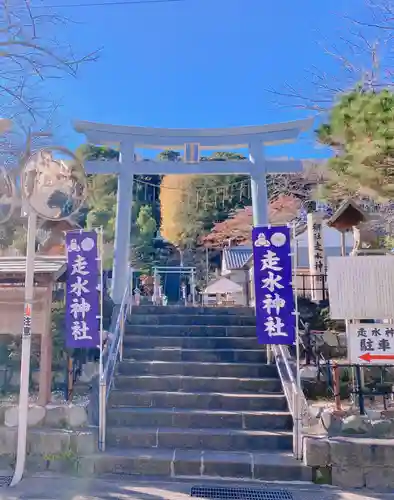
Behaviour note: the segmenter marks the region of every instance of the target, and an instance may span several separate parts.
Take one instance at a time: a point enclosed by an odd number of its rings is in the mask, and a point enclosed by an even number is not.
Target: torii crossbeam
[[[240,127],[217,129],[168,129],[114,125],[80,121],[75,122],[74,127],[76,131],[84,134],[89,142],[96,145],[116,144],[120,151],[120,161],[85,161],[86,172],[92,174],[118,174],[118,184],[117,211],[112,288],[112,298],[116,304],[120,304],[125,288],[128,275],[131,222],[131,212],[133,197],[133,176],[137,174],[198,174],[202,175],[233,174],[245,174],[251,176],[253,215],[253,226],[268,224],[267,173],[286,173],[302,171],[303,165],[301,160],[278,160],[264,158],[264,146],[296,141],[301,133],[309,129],[313,123],[313,119],[306,119],[270,125]],[[200,151],[205,150],[238,149],[249,148],[249,160],[237,161],[199,162]],[[137,147],[148,149],[184,149],[184,161],[174,161],[135,160],[135,151]]]

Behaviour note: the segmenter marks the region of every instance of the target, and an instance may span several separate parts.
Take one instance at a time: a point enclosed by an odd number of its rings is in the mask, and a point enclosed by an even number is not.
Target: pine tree
[[[394,199],[394,94],[388,90],[377,91],[364,91],[358,88],[348,94],[341,97],[330,113],[328,123],[323,124],[317,131],[318,141],[331,147],[335,156],[328,161],[328,169],[329,179],[322,188],[322,194],[326,199],[339,201],[349,197],[366,197],[375,201],[385,201]]]

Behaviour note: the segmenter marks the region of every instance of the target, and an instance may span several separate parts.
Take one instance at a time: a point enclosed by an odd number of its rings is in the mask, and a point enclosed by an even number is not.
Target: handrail
[[[116,306],[113,313],[110,331],[106,340],[106,346],[101,348],[103,348],[102,363],[100,367],[99,388],[99,451],[105,451],[106,431],[106,418],[107,404],[109,396],[113,383],[116,365],[118,360],[122,361],[123,355],[123,342],[125,322],[130,309],[130,296],[132,292],[131,278],[127,280],[127,285],[122,300],[121,304]]]
[[[290,355],[288,349],[281,345],[273,345],[273,352],[275,357],[276,363],[281,381],[285,394],[287,401],[289,409],[294,418],[293,398],[294,391],[297,391],[297,386],[293,371],[289,363]]]
[[[292,415],[294,423],[294,429],[293,450],[294,454],[297,459],[302,459],[302,436],[311,422],[311,416],[309,410],[309,406],[302,389],[297,386],[296,379],[294,372],[294,366],[292,366],[291,357],[288,347],[283,345],[274,345],[273,350],[278,371],[289,409]]]

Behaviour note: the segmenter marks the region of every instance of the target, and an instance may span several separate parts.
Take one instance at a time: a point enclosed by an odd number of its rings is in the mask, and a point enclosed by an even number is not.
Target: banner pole
[[[99,315],[100,321],[99,325],[100,331],[100,343],[99,374],[101,379],[103,372],[103,345],[104,341],[103,318],[103,299],[104,295],[103,290],[104,285],[103,272],[103,227],[101,226],[98,231],[99,239],[99,250],[98,255],[100,278],[99,277],[100,299],[100,317]]]
[[[98,446],[100,451],[105,451],[105,437],[106,415],[106,394],[107,396],[106,380],[104,380],[104,341],[103,318],[103,300],[104,294],[103,287],[104,289],[103,268],[103,227],[101,226],[98,232],[99,241],[98,250],[98,255],[100,278],[99,277],[100,289],[100,310],[99,322],[100,333],[99,370],[99,433]]]
[[[294,304],[295,328],[296,356],[296,392],[294,414],[294,423],[295,441],[296,447],[294,451],[297,459],[302,459],[302,433],[301,410],[301,393],[302,389],[301,384],[300,359],[300,342],[299,321],[298,298],[297,269],[298,255],[298,246],[296,240],[296,226],[293,222],[292,227],[293,265],[293,282]]]

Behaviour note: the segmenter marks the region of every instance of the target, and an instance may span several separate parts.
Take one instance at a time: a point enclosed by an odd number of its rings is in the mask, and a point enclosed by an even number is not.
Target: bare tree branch
[[[394,30],[394,2],[390,0],[365,0],[367,8],[367,14],[362,18],[358,19],[348,15],[342,15],[342,23],[346,24],[342,30],[338,32],[336,41],[326,40],[321,45],[323,53],[337,62],[336,69],[330,75],[325,71],[314,66],[306,71],[305,80],[298,83],[286,82],[282,88],[270,88],[265,90],[275,96],[276,104],[309,110],[319,113],[324,113],[331,108],[338,96],[351,90],[357,85],[366,89],[379,89],[393,86],[393,66],[394,48],[393,44]]]
[[[48,84],[52,79],[77,76],[81,64],[98,60],[99,51],[91,51],[85,54],[75,54],[69,43],[61,36],[70,20],[63,17],[52,9],[43,14],[41,10],[37,12],[31,0],[0,0],[0,116],[12,119],[16,125],[16,130],[5,140],[0,137],[0,159],[11,163],[17,161],[19,151],[23,151],[23,145],[27,132],[32,128],[40,130],[47,126],[54,127],[54,117],[59,108],[59,103],[54,102]]]

